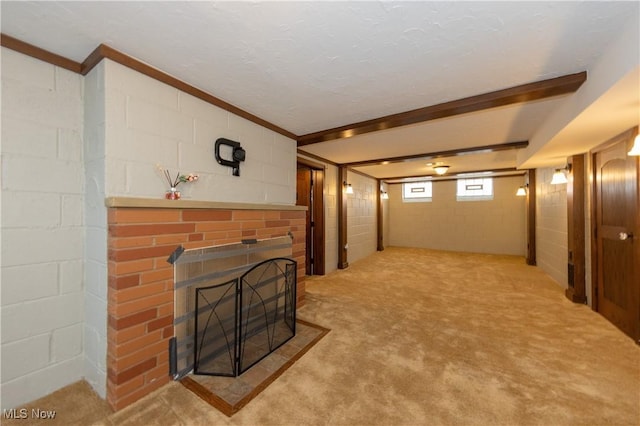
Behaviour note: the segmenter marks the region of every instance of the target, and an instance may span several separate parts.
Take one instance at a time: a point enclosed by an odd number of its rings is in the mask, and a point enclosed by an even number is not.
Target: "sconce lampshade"
[[[524,186],[521,186],[517,189],[516,196],[526,196],[526,191]]]
[[[447,171],[449,167],[450,166],[444,165],[441,165],[433,167],[434,171],[439,175],[444,175]]]
[[[389,196],[387,192],[386,191],[382,191],[381,198],[382,199],[389,199]]]
[[[353,194],[354,192],[352,185],[345,182],[344,185],[346,189],[346,194]]]
[[[552,177],[552,179],[550,183],[554,185],[560,184],[564,184],[568,183],[568,181],[563,171],[563,169],[556,169]]]
[[[640,156],[640,134],[639,134],[634,138],[634,143],[631,149],[628,153],[629,156]]]

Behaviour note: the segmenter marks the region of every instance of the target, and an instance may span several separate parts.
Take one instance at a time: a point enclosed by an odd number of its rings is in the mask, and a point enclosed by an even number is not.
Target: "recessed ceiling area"
[[[602,83],[602,59],[626,36],[629,55],[637,66],[640,47],[638,28],[640,2],[548,2],[406,2],[402,1],[286,2],[265,1],[247,2],[113,2],[1,1],[0,10],[2,33],[80,63],[103,43],[301,138],[307,135],[396,114],[586,71],[588,79],[578,92],[513,103],[433,120],[300,146],[299,150],[338,164],[346,164],[525,141],[532,142],[527,148],[506,152],[449,157],[450,172],[459,171],[556,166],[568,155],[582,152],[638,123],[640,67],[617,81]],[[410,176],[423,172],[422,160],[380,165],[359,166],[355,169],[375,177]],[[561,112],[566,113],[581,101],[584,110],[554,128],[548,124]]]

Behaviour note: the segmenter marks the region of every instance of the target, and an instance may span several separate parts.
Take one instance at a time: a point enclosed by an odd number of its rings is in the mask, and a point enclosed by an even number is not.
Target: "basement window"
[[[409,183],[403,183],[403,202],[432,202],[432,182],[411,182]]]
[[[457,201],[468,201],[493,200],[493,182],[492,178],[475,178],[473,179],[459,179],[457,182]]]

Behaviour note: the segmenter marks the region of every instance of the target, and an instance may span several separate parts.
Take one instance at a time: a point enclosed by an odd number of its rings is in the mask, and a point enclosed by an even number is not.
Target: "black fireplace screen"
[[[242,373],[279,347],[295,335],[296,281],[296,262],[287,258],[274,258],[262,262],[254,266],[240,277],[221,284],[195,289],[196,313],[195,317],[194,374],[236,376]]]

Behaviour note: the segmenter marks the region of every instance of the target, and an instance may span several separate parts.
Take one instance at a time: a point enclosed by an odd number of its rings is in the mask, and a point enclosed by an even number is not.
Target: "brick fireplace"
[[[293,234],[293,258],[298,263],[297,307],[304,305],[305,287],[305,209],[297,206],[206,202],[182,200],[177,201],[128,198],[108,198],[107,202],[108,212],[108,291],[107,400],[113,409],[120,410],[170,381],[168,351],[169,339],[173,337],[174,299],[174,270],[167,258],[179,246],[189,249],[240,242],[243,239],[268,239]]]

